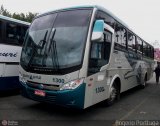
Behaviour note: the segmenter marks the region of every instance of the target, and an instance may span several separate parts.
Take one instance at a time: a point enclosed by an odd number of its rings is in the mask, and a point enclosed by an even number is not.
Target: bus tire
[[[114,104],[116,100],[119,100],[120,98],[120,90],[117,84],[114,82],[111,88],[111,90],[110,97],[106,100],[107,104],[107,106],[110,106]]]
[[[144,89],[146,87],[147,81],[147,76],[146,74],[143,82],[140,86],[141,89]]]

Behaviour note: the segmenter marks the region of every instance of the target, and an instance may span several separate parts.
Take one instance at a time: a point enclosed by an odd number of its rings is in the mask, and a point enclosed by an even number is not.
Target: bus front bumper
[[[24,85],[21,81],[22,92],[22,96],[24,96],[25,97],[36,101],[49,103],[62,106],[67,107],[82,109],[84,108],[84,104],[85,90],[85,85],[84,83],[80,85],[80,86],[73,90],[62,90],[56,91],[40,90],[44,92],[45,92],[45,96],[40,96],[35,94],[35,91],[40,89],[37,89],[30,87],[25,84]]]

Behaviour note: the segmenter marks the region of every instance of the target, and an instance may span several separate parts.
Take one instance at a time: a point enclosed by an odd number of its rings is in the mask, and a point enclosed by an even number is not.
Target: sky
[[[2,5],[10,12],[15,13],[13,12],[22,13],[32,12],[35,13],[41,13],[52,10],[68,7],[86,5],[99,5],[109,10],[129,26],[132,30],[146,41],[152,44],[156,43],[160,43],[160,0],[0,0],[0,5]]]

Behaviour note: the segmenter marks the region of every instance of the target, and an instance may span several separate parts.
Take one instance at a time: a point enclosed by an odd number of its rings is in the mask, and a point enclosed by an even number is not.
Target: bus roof
[[[6,16],[0,15],[0,19],[1,19],[14,22],[26,25],[30,25],[30,23],[23,21],[12,18]]]
[[[101,10],[107,13],[115,19],[120,23],[129,29],[131,29],[127,26],[129,25],[127,25],[121,20],[108,10],[100,6],[96,5],[87,5],[85,6],[78,6],[66,8],[64,8],[56,10],[46,12],[39,15],[38,16],[44,15],[45,14],[54,12],[64,10],[78,9],[85,8],[98,8],[96,9]]]
[[[39,15],[37,17],[50,13],[59,11],[76,9],[87,8],[97,8],[97,9],[105,12],[110,16],[114,18],[116,20],[121,24],[131,31],[135,34],[135,32],[125,23],[111,12],[103,7],[96,5],[88,5],[84,6],[78,6],[66,8],[64,8],[56,10],[46,12]],[[144,41],[141,36],[140,38]],[[152,46],[151,44],[147,43],[148,44]],[[137,34],[136,35],[139,37]]]

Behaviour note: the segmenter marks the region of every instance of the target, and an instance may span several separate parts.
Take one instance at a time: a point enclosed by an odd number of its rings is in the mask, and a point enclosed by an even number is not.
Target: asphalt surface
[[[40,125],[55,126],[60,125],[64,126],[65,125],[78,125],[82,126],[89,125],[87,126],[99,125],[112,126],[123,125],[115,121],[126,121],[130,120],[130,125],[134,125],[136,120],[142,120],[144,121],[149,120],[156,121],[160,120],[160,84],[156,85],[154,76],[148,83],[145,89],[135,88],[126,92],[121,94],[121,99],[112,106],[108,107],[103,103],[98,104],[91,107],[83,111],[75,110],[52,105],[41,103],[24,98],[19,94],[14,92],[9,94],[1,94],[0,99],[0,126],[5,123],[4,120],[8,121],[8,125],[20,125],[18,126]],[[160,122],[155,123],[160,125]],[[137,124],[141,125],[143,122]]]

